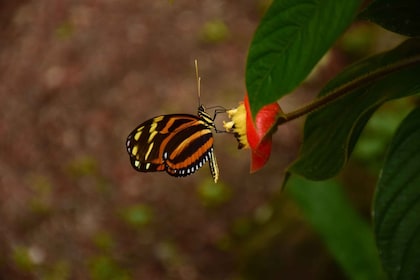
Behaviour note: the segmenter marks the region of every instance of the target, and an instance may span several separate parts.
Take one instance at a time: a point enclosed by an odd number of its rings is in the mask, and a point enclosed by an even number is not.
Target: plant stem
[[[289,113],[287,113],[280,117],[277,122],[277,126],[298,118],[323,108],[323,107],[344,97],[351,93],[355,89],[367,86],[372,83],[379,80],[389,74],[410,66],[420,62],[420,56],[418,55],[402,60],[397,63],[391,64],[377,69],[371,72],[365,74],[339,87],[332,89],[331,91],[298,109]]]

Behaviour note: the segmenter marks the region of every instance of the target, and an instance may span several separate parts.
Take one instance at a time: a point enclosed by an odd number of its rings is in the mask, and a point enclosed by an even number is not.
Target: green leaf
[[[322,91],[321,96],[347,86],[350,90],[346,96],[336,100],[332,103],[309,115],[305,124],[303,145],[298,159],[289,169],[292,173],[297,173],[309,179],[316,180],[322,180],[330,178],[336,175],[347,161],[366,123],[377,108],[387,101],[420,93],[420,39],[410,39],[391,51],[368,58],[351,66],[331,81]],[[377,73],[382,73],[382,76]]]
[[[360,4],[360,0],[348,0],[344,1],[328,0],[323,1],[303,0],[276,0],[272,4],[263,18],[255,33],[252,43],[249,50],[246,72],[246,82],[251,109],[254,117],[262,106],[273,102],[290,92],[304,80],[315,65],[343,31],[347,28],[354,18],[356,11]]]
[[[374,22],[391,31],[408,36],[420,36],[420,18],[419,14],[420,8],[420,2],[417,0],[375,0],[361,13],[360,18]]]
[[[415,108],[404,120],[397,131],[390,148],[377,186],[374,204],[374,227],[381,259],[390,279],[418,279],[420,272],[420,161],[420,108]]]
[[[349,278],[350,279],[383,279],[383,274],[370,225],[359,216],[343,193],[342,188],[338,183],[334,181],[314,182],[308,181],[294,175],[289,181],[286,190],[290,193],[302,210],[304,215],[323,239],[327,247]]]

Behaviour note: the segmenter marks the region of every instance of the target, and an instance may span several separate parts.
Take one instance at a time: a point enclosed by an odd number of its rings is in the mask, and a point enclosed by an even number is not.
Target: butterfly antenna
[[[195,70],[196,74],[197,86],[198,102],[199,106],[201,106],[200,98],[201,92],[200,90],[201,86],[200,87],[201,77],[199,76],[198,67],[198,61],[196,58],[194,62],[195,64]]]

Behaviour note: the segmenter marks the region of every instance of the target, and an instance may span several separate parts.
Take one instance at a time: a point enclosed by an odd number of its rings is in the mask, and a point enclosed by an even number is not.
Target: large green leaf
[[[409,36],[420,36],[420,1],[416,0],[376,0],[371,3],[362,13],[359,17],[369,20],[378,24],[385,28],[398,33]]]
[[[373,112],[383,103],[390,100],[420,93],[420,39],[410,39],[393,50],[369,58],[349,67],[329,83],[319,95],[323,96],[332,91],[345,87],[351,88],[346,96],[309,115],[305,124],[303,144],[299,158],[290,168],[291,172],[297,173],[309,179],[322,180],[335,176],[341,169],[346,162],[363,128]]]
[[[262,106],[274,102],[284,95],[290,92],[304,80],[314,66],[339,36],[349,25],[352,21],[360,4],[361,0],[348,0],[344,1],[330,0],[275,0],[266,13],[256,31],[249,51],[246,72],[246,82],[251,109],[254,116]]]
[[[305,180],[293,175],[289,181],[286,189],[292,196],[301,208],[304,215],[323,239],[329,250],[350,279],[383,279],[383,274],[370,225],[359,216],[343,193],[342,188],[337,182],[333,181],[314,182]]]
[[[378,183],[374,205],[374,220],[377,243],[384,268],[392,279],[419,279],[420,273],[420,107],[410,113],[401,124],[392,142]]]

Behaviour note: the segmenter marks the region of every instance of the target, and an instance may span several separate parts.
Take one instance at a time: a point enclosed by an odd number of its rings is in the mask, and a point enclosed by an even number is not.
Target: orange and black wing
[[[195,172],[207,162],[209,162],[212,175],[216,182],[219,174],[216,161],[213,150],[213,137],[211,129],[211,124],[197,116],[186,114],[173,114],[171,115],[164,115],[153,118],[141,124],[128,135],[126,145],[132,166],[138,171],[145,172],[165,171],[172,176],[179,177],[187,176]]]

